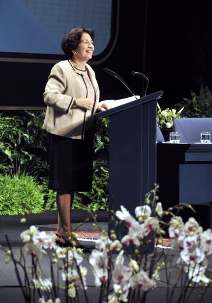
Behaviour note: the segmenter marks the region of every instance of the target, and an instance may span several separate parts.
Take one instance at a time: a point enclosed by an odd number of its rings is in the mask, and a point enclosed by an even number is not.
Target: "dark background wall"
[[[190,89],[198,91],[200,85],[208,85],[211,89],[212,53],[212,25],[211,16],[212,2],[207,0],[199,1],[148,1],[149,5],[148,14],[148,27],[147,36],[148,34],[147,56],[146,60],[147,64],[147,71],[151,76],[152,80],[152,88],[156,89],[160,88],[164,90],[166,98],[168,102],[176,102],[180,100],[182,96],[188,96]]]
[[[211,15],[212,4],[209,0],[195,1],[137,0],[132,1],[120,1],[118,28],[114,25],[113,30],[118,30],[116,44],[110,56],[104,61],[99,60],[93,65],[100,85],[102,100],[130,96],[123,86],[116,80],[111,78],[103,72],[103,67],[108,67],[119,73],[136,93],[141,93],[145,84],[141,77],[133,78],[130,74],[132,70],[143,72],[150,77],[149,93],[158,90],[164,90],[164,98],[159,102],[165,106],[176,103],[189,94],[190,90],[198,90],[202,84],[212,87],[212,26]],[[47,78],[53,62],[49,63],[4,62],[0,60],[0,105],[13,106],[43,106],[42,95]]]

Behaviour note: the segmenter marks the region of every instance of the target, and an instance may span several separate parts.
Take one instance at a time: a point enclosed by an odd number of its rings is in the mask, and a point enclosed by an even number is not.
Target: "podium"
[[[157,100],[162,96],[163,92],[159,91],[133,101],[96,114],[97,118],[108,117],[109,121],[109,182],[108,186],[109,190],[109,205],[112,210],[120,209],[120,205],[125,206],[133,215],[135,206],[142,205],[146,194],[153,186],[156,181],[156,108]]]

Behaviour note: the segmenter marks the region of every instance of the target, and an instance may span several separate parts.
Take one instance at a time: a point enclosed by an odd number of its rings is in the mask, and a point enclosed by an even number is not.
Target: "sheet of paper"
[[[104,100],[100,101],[105,103],[112,108],[122,105],[127,103],[132,102],[140,98],[140,96],[138,95],[134,96],[129,97],[116,100]]]

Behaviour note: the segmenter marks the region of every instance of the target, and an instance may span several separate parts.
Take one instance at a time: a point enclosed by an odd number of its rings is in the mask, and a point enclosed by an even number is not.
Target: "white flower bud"
[[[70,285],[69,283],[68,292],[68,296],[72,298],[75,298],[76,296],[76,289],[74,284],[72,282]]]
[[[122,245],[120,241],[118,240],[113,241],[110,245],[110,250],[112,251],[116,250],[114,251],[120,251],[122,249]]]
[[[139,266],[137,262],[138,261],[136,261],[132,259],[131,259],[129,263],[129,267],[135,272],[138,272],[139,270]]]
[[[163,210],[161,202],[158,202],[156,205],[156,209],[155,210],[159,217],[160,215],[160,218],[163,214]]]

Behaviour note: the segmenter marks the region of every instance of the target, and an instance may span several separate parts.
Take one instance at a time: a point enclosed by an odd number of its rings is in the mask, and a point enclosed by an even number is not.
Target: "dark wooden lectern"
[[[158,91],[136,100],[97,114],[97,117],[109,117],[109,136],[110,140],[109,155],[109,167],[110,171],[109,184],[109,199],[110,207],[114,210],[120,209],[120,205],[125,206],[133,215],[135,207],[143,203],[145,195],[153,186],[156,181],[156,105],[157,101],[162,95],[163,91]]]

